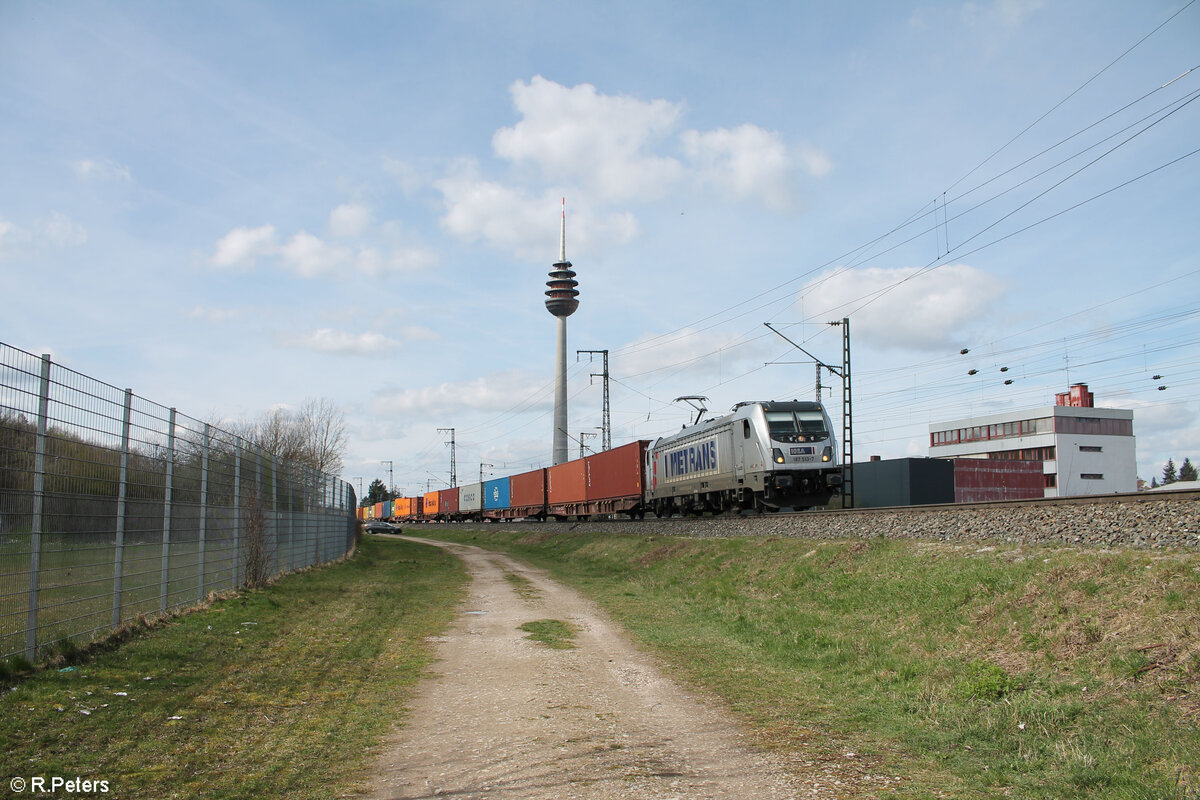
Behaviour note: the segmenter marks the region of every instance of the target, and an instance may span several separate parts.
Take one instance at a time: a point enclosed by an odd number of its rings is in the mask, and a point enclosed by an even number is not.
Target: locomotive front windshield
[[[823,413],[819,410],[775,411],[764,411],[772,440],[782,442],[818,441],[829,438]]]

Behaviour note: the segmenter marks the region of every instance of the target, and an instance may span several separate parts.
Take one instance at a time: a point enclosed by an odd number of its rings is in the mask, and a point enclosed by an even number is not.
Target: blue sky
[[[856,457],[926,455],[929,423],[1049,403],[1072,382],[1088,382],[1100,405],[1134,409],[1140,476],[1150,480],[1168,458],[1200,457],[1200,136],[1199,4],[1172,2],[550,3],[67,2],[0,2],[0,340],[205,419],[237,419],[327,396],[345,412],[350,439],[345,477],[387,478],[380,461],[393,460],[396,486],[414,494],[449,478],[445,428],[455,427],[459,483],[550,461],[554,320],[543,307],[546,276],[557,254],[561,197],[567,198],[567,254],[578,272],[581,306],[569,322],[569,349],[611,350],[613,443],[676,431],[689,414],[673,398],[705,394],[714,413],[742,400],[813,396],[813,365],[800,354],[762,325],[767,321],[829,363],[841,363],[841,334],[828,321],[851,318]],[[599,364],[570,364],[571,436],[600,426]],[[839,391],[825,396],[839,419]]]

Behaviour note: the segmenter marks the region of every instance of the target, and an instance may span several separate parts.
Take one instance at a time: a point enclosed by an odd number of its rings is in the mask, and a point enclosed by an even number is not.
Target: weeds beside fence
[[[263,452],[238,436],[59,365],[0,343],[0,659],[21,655],[30,661],[56,647],[67,648],[135,619],[193,605],[212,592],[259,585],[274,575],[342,557],[353,546],[355,496],[349,483]]]

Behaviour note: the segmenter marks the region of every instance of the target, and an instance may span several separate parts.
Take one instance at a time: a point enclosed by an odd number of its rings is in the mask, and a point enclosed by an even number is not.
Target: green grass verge
[[[553,619],[543,619],[522,624],[519,628],[529,634],[526,638],[539,642],[553,649],[573,649],[575,632],[571,625],[565,621]]]
[[[504,577],[519,597],[527,602],[533,602],[541,598],[541,593],[533,583],[529,579],[515,573],[506,572]]]
[[[267,588],[215,603],[210,609],[172,620],[110,651],[98,653],[69,671],[41,671],[0,696],[0,778],[43,776],[79,777],[108,781],[113,795],[124,798],[323,798],[353,796],[370,766],[375,746],[402,715],[406,699],[431,660],[427,638],[448,626],[467,579],[458,561],[440,550],[401,541],[366,538],[353,560],[287,577]]]
[[[682,680],[716,693],[753,724],[759,742],[815,763],[835,762],[861,779],[861,796],[917,797],[1122,798],[1197,798],[1200,786],[1200,554],[964,546],[900,541],[819,542],[791,539],[699,539],[571,533],[551,535],[523,525],[474,531],[437,531],[435,535],[514,553],[595,599],[660,656]]]

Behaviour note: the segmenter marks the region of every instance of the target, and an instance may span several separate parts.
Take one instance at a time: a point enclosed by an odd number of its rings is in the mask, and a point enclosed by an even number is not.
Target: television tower
[[[579,304],[577,284],[571,262],[567,261],[565,250],[565,197],[562,209],[559,258],[549,275],[546,305],[548,311],[557,318],[557,339],[555,396],[553,420],[553,465],[569,461],[567,426],[568,422],[567,405],[566,318],[575,312]]]

